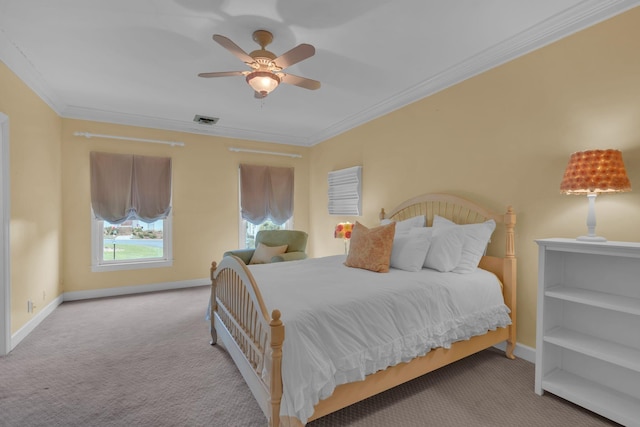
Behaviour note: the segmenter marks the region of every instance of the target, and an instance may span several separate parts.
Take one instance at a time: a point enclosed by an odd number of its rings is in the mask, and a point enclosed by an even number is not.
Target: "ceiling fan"
[[[212,35],[214,40],[233,54],[250,67],[252,71],[234,71],[201,73],[197,76],[207,78],[243,75],[250,86],[254,89],[256,98],[264,98],[281,83],[285,83],[312,90],[318,89],[322,84],[318,81],[283,72],[282,70],[314,55],[316,50],[311,44],[301,44],[277,57],[271,52],[264,48],[273,41],[273,35],[267,30],[258,30],[253,33],[253,40],[260,45],[260,49],[248,54],[227,37],[217,34]]]

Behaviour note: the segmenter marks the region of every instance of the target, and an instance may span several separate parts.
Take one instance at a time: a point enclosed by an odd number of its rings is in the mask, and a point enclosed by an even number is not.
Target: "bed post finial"
[[[217,269],[217,265],[216,261],[212,261],[210,269],[210,277],[213,282],[214,278],[214,274],[216,269]]]
[[[272,313],[272,319],[270,323],[271,335],[272,362],[270,390],[271,404],[271,409],[270,426],[276,427],[280,426],[280,421],[279,417],[280,411],[280,405],[283,391],[282,376],[281,372],[282,366],[282,348],[285,335],[285,331],[283,323],[280,319],[281,315],[280,311],[276,309]]]
[[[381,210],[379,214],[379,219],[381,220],[385,219],[386,214],[384,208],[381,208]]]

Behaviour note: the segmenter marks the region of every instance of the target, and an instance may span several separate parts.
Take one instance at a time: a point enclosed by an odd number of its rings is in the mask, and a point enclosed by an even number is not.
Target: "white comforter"
[[[509,309],[504,304],[499,280],[492,273],[479,269],[473,274],[442,273],[427,269],[415,273],[392,269],[389,273],[376,273],[344,266],[345,255],[321,258],[265,265],[251,265],[250,269],[259,286],[268,310],[280,309],[285,327],[282,376],[284,392],[281,405],[281,415],[296,417],[304,424],[312,414],[316,403],[332,394],[337,385],[362,379],[367,375],[427,353],[433,347],[450,347],[451,343],[469,338],[510,324]]]

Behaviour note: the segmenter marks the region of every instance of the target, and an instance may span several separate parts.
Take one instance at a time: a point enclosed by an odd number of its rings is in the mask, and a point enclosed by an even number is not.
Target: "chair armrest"
[[[255,249],[237,249],[239,250],[226,251],[223,255],[223,257],[233,255],[238,257],[247,265],[248,265],[255,251]]]
[[[295,252],[290,252],[278,255],[271,258],[271,263],[277,262],[290,261],[306,259],[307,257],[306,253],[301,251],[293,251]]]

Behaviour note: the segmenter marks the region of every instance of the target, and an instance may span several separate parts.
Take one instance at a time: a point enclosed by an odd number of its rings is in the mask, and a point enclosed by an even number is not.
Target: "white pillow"
[[[462,253],[464,241],[464,235],[458,230],[452,227],[441,227],[437,229],[432,227],[432,236],[431,243],[424,262],[424,267],[436,270],[442,272],[448,272],[453,270],[459,264],[462,257]]]
[[[461,258],[458,264],[452,271],[458,273],[470,273],[476,270],[481,258],[484,254],[493,232],[495,230],[496,224],[493,219],[480,223],[459,225],[445,218],[435,215],[433,222],[434,229],[444,229],[449,228],[463,231],[464,241]]]
[[[413,228],[418,227],[425,227],[425,219],[426,221],[424,214],[419,216],[412,217],[405,220],[400,221],[396,221],[396,227],[395,229],[396,233],[409,231]],[[382,219],[380,223],[382,225],[387,225],[395,221],[388,219]]]
[[[390,262],[390,267],[412,272],[418,271],[422,269],[428,251],[431,244],[431,235],[432,229],[424,227],[415,227],[407,231],[396,233],[394,238]]]
[[[261,243],[258,243],[258,246],[255,250],[249,264],[262,264],[271,262],[272,257],[285,253],[289,245],[276,246],[272,247],[265,245]]]

